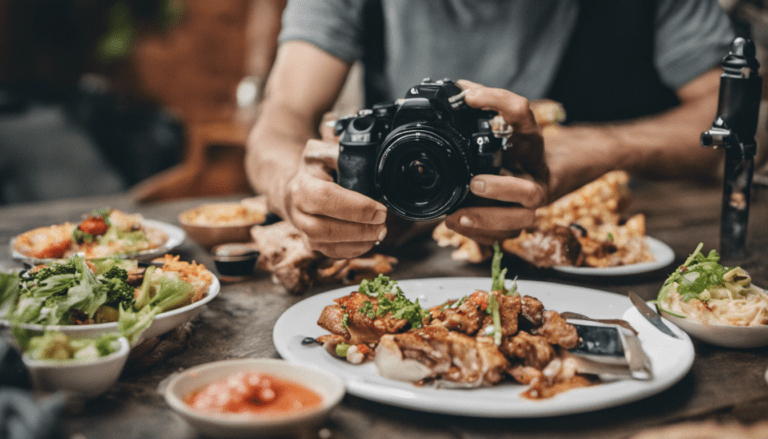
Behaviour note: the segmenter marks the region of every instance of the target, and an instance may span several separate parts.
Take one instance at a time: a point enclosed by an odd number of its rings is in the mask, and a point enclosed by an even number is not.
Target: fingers
[[[461,89],[465,90],[479,88],[483,87],[482,85],[465,79],[461,79],[457,81],[456,80],[456,85],[460,87]]]
[[[305,214],[314,215],[319,215],[344,221],[366,224],[383,224],[387,215],[387,210],[384,205],[364,195],[344,188],[333,182],[323,180],[304,174],[300,174],[290,183],[289,194],[293,208]]]
[[[341,259],[357,257],[369,251],[375,244],[375,242],[342,243],[335,243],[331,244],[325,243],[316,243],[309,241],[313,249],[322,253],[328,257],[336,259]]]
[[[521,207],[468,207],[460,209],[446,218],[446,226],[456,232],[474,239],[482,243],[488,244],[498,240],[512,238],[518,235],[520,230],[531,226],[535,219],[535,210]]]
[[[474,194],[484,198],[507,202],[520,203],[524,208],[534,209],[543,205],[546,200],[546,191],[541,185],[535,182],[521,178],[509,176],[501,176],[484,174],[475,177],[471,180],[470,189]]]
[[[540,129],[531,110],[528,99],[524,97],[503,89],[484,87],[466,80],[462,80],[458,83],[464,88],[469,90],[465,96],[464,100],[470,107],[488,109],[498,112],[506,122],[512,126],[515,133],[523,136],[534,135],[541,136]]]
[[[345,189],[333,182],[324,180],[300,171],[289,185],[286,204],[289,208],[289,214],[291,221],[296,228],[306,234],[313,249],[333,258],[345,258],[357,256],[366,252],[377,242],[385,239],[387,231],[385,223],[388,212],[383,205],[359,193]]]
[[[339,147],[338,143],[311,139],[307,143],[304,150],[303,155],[304,164],[312,167],[316,167],[321,170],[323,175],[318,175],[320,178],[331,181],[329,170],[338,170],[338,165]]]
[[[313,215],[309,215],[298,213],[292,218],[294,226],[306,234],[311,241],[318,243],[351,242],[374,242],[383,240],[386,236],[387,231],[385,224],[371,225],[339,220],[323,216]]]

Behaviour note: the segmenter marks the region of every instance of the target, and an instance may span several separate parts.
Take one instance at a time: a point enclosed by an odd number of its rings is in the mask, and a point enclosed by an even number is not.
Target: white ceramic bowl
[[[232,203],[217,203],[205,204],[183,212],[178,216],[178,220],[181,226],[190,238],[198,243],[203,247],[210,248],[220,244],[240,242],[246,242],[251,241],[250,230],[254,225],[263,224],[266,220],[266,212],[256,211],[254,212],[262,216],[257,219],[236,224],[227,224],[215,225],[199,224],[194,221],[196,214],[203,209],[215,209],[219,207],[223,208],[235,206],[249,207],[239,203],[234,202]]]
[[[707,324],[688,318],[683,318],[674,316],[662,311],[661,315],[693,337],[706,343],[718,346],[732,348],[752,348],[768,346],[768,326],[747,326],[749,327],[712,324]]]
[[[159,314],[145,331],[139,340],[135,341],[134,346],[143,340],[159,336],[181,325],[190,320],[201,311],[203,306],[215,298],[220,290],[220,283],[215,276],[206,296],[202,299],[189,305]],[[40,332],[46,330],[60,331],[70,337],[79,338],[95,338],[105,333],[117,332],[118,322],[83,325],[61,325],[45,326],[37,324],[20,324],[22,328]]]
[[[319,426],[329,413],[343,398],[345,391],[344,383],[340,378],[322,370],[275,359],[238,359],[209,363],[190,368],[171,379],[164,392],[165,399],[170,407],[180,415],[202,435],[214,437],[259,437],[279,435],[302,436]],[[280,416],[271,415],[263,416],[248,414],[228,414],[214,413],[193,409],[184,400],[187,396],[211,383],[228,377],[239,372],[257,372],[264,373],[300,384],[318,393],[322,400],[319,406],[302,412]]]
[[[119,338],[120,347],[118,351],[94,361],[65,360],[61,361],[51,360],[34,360],[23,354],[22,359],[30,374],[33,386],[36,390],[54,391],[63,390],[72,392],[87,397],[96,396],[105,392],[117,381],[129,356],[130,348],[128,340],[124,337]]]

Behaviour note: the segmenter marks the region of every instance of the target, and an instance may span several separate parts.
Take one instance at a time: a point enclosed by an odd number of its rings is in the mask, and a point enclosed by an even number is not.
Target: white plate
[[[304,346],[300,343],[305,336],[317,337],[327,332],[315,324],[323,308],[337,298],[350,293],[356,289],[351,286],[335,290],[305,299],[288,309],[278,320],[273,331],[273,340],[279,354],[288,361],[313,365],[336,374],[345,380],[348,393],[382,403],[424,411],[467,416],[509,418],[546,417],[585,412],[616,406],[647,397],[665,390],[681,379],[691,367],[694,356],[693,346],[687,335],[678,329],[682,339],[673,339],[655,329],[635,311],[627,297],[590,289],[543,282],[518,280],[518,289],[521,294],[537,297],[547,309],[577,312],[596,318],[624,318],[639,331],[639,337],[651,361],[654,378],[648,381],[621,380],[591,387],[574,389],[544,400],[529,400],[519,395],[528,387],[508,382],[492,387],[465,390],[418,387],[410,383],[391,380],[379,376],[373,363],[354,365],[333,357],[319,345]],[[487,290],[491,284],[490,278],[437,278],[400,281],[399,285],[411,300],[418,298],[424,308],[443,303],[448,299],[457,299],[478,289]]]
[[[685,318],[677,317],[662,311],[661,315],[687,333],[691,336],[704,342],[712,345],[731,348],[755,348],[764,346],[768,346],[768,326],[734,326],[703,323],[690,318]],[[656,306],[655,302],[647,302],[653,310],[658,312]]]
[[[142,223],[149,227],[161,230],[167,234],[168,238],[165,243],[156,248],[129,254],[115,255],[113,256],[124,258],[130,258],[142,260],[149,260],[163,255],[171,251],[183,243],[186,238],[186,233],[179,227],[160,221],[144,219]],[[34,264],[44,260],[24,255],[15,250],[14,245],[15,237],[10,240],[10,249],[13,259]]]
[[[214,275],[213,281],[205,297],[198,301],[186,306],[159,314],[141,336],[140,340],[135,341],[135,345],[143,340],[159,336],[181,325],[190,320],[201,311],[203,306],[215,298],[220,290],[220,283]],[[22,328],[36,331],[51,330],[60,331],[72,337],[81,338],[95,338],[102,334],[117,331],[117,322],[82,325],[59,325],[45,326],[37,324],[21,324]],[[6,320],[2,320],[3,324],[8,324]]]
[[[588,276],[620,276],[638,274],[650,272],[666,267],[674,261],[675,257],[674,251],[668,245],[661,241],[651,237],[646,236],[645,240],[651,252],[655,256],[655,261],[612,267],[599,268],[589,267],[559,266],[553,266],[552,269],[560,272]]]

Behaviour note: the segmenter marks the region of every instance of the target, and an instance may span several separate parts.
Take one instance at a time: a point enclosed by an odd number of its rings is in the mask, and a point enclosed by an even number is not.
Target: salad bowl
[[[134,343],[134,346],[144,340],[162,335],[190,320],[202,311],[203,306],[212,300],[220,293],[220,281],[214,276],[206,294],[201,300],[179,308],[164,312],[156,316],[151,324]],[[46,330],[53,331],[59,331],[72,338],[90,338],[97,337],[102,334],[118,331],[118,323],[114,322],[78,325],[54,325],[46,326],[38,324],[19,324],[21,328],[34,331],[42,332]],[[6,320],[2,320],[3,324],[8,324]]]
[[[127,361],[131,346],[125,337],[120,337],[118,341],[120,345],[119,350],[101,358],[89,361],[71,360],[35,360],[24,354],[22,359],[29,372],[33,387],[38,390],[49,391],[69,391],[80,396],[91,397],[99,395],[107,391],[118,379]]]

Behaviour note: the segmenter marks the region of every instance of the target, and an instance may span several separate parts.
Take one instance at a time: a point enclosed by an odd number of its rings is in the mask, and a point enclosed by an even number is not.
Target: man
[[[465,99],[469,106],[496,110],[514,129],[512,149],[505,158],[506,165],[516,162],[531,175],[527,178],[485,175],[474,176],[469,189],[476,195],[492,200],[517,203],[515,207],[464,207],[446,218],[446,223],[452,230],[485,243],[513,236],[520,229],[532,225],[536,208],[616,168],[643,175],[673,177],[710,176],[716,173],[719,156],[697,146],[699,134],[710,125],[716,109],[719,80],[718,65],[734,36],[730,23],[715,0],[602,1],[522,0],[416,0],[330,0],[290,2],[284,16],[280,50],[267,87],[262,115],[250,136],[246,167],[255,190],[268,195],[271,209],[307,234],[314,248],[331,257],[350,257],[366,252],[387,235],[385,205],[335,185],[327,168],[311,158],[311,152],[319,148],[317,128],[324,112],[331,107],[354,60],[362,59],[366,67],[366,104],[395,99],[426,76],[471,79],[458,84],[469,89]],[[542,135],[527,101],[547,97],[564,103],[571,125]]]

